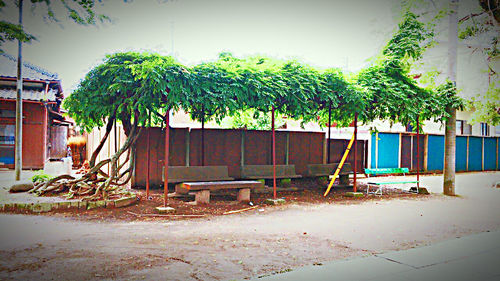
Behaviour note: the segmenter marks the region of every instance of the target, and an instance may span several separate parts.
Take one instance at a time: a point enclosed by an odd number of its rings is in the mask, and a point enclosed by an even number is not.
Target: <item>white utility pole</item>
[[[17,70],[17,83],[16,106],[16,121],[15,144],[15,180],[18,181],[21,179],[22,161],[22,128],[23,116],[22,109],[23,105],[22,94],[23,89],[22,62],[22,40],[18,39],[18,47]],[[23,0],[18,0],[19,16],[19,24],[22,28],[23,24]]]

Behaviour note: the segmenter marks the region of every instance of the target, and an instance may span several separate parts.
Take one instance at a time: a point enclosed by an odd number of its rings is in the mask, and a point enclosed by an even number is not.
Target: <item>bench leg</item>
[[[243,188],[245,189],[240,189],[238,190],[237,201],[242,202],[249,202],[250,200],[250,189],[248,188]]]
[[[210,200],[210,191],[208,190],[201,190],[195,193],[195,202],[198,204],[202,203],[203,204],[209,204]]]

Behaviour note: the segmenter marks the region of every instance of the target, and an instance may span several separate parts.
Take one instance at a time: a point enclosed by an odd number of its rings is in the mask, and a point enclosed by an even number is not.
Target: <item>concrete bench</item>
[[[169,174],[168,183],[196,182],[201,181],[227,181],[235,179],[228,176],[228,170],[227,166],[169,166],[168,170]],[[162,171],[162,180],[164,183],[164,165]]]
[[[273,179],[273,165],[246,165],[240,167],[241,174],[241,178],[246,179]],[[276,165],[276,178],[284,179],[293,178],[301,178],[301,176],[296,174],[295,169],[295,165]]]
[[[244,202],[250,201],[250,193],[251,189],[256,188],[261,188],[263,185],[263,183],[258,181],[214,181],[212,182],[185,182],[181,184],[177,184],[175,188],[175,192],[179,194],[188,194],[194,192],[195,196],[195,202],[208,204],[210,201],[210,191],[232,189],[238,189],[237,201]]]
[[[333,175],[338,166],[339,163],[330,163],[328,164],[309,164],[305,167],[307,168],[306,173],[306,177],[318,177],[329,176]],[[349,176],[352,172],[350,163],[344,163],[340,172],[339,177],[339,186],[349,186]]]
[[[334,173],[337,168],[339,163],[331,163],[329,164],[308,164],[306,167],[306,175],[304,176],[311,177],[317,177],[328,176]],[[350,163],[344,163],[344,164],[340,172],[340,175],[348,175],[353,172],[352,171]]]

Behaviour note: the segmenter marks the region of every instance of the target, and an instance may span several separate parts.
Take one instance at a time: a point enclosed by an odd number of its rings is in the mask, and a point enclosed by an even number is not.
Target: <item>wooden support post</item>
[[[353,192],[357,192],[357,129],[358,113],[355,113],[354,126],[354,165],[353,170],[354,174],[353,183]]]
[[[378,131],[375,135],[375,168],[378,168]]]
[[[273,172],[273,199],[275,200],[277,199],[276,188],[276,160],[275,137],[275,108],[273,105],[272,110],[272,118],[271,122],[272,128],[272,152]]]
[[[399,133],[399,141],[398,158],[398,168],[401,168],[402,167],[401,163],[402,159],[402,133]]]
[[[484,145],[485,137],[482,137],[482,158],[481,165],[481,169],[482,171],[486,170],[484,168]]]
[[[165,114],[166,125],[165,130],[165,142],[164,163],[164,207],[168,206],[167,205],[168,195],[168,177],[169,157],[169,138],[170,140],[169,131],[169,117],[170,109],[167,109],[166,113]]]
[[[467,136],[466,147],[466,171],[469,171],[469,136]]]

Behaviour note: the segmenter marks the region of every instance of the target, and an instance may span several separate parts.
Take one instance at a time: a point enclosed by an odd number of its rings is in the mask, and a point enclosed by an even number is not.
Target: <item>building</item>
[[[67,155],[66,142],[69,123],[62,115],[61,104],[63,97],[61,83],[57,75],[41,68],[28,63],[23,63],[23,94],[22,157],[23,169],[40,169],[44,167],[44,163],[50,159],[59,159]],[[16,100],[17,58],[3,52],[0,56],[0,168],[14,168],[15,150],[15,126]]]

